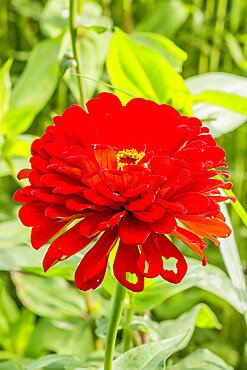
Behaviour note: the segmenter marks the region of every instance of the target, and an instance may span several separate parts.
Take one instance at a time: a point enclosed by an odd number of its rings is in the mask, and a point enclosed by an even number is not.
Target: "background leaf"
[[[204,103],[202,102],[193,106],[194,115],[203,120],[204,124],[209,127],[214,137],[218,137],[228,132],[232,131],[246,122],[246,116],[235,112],[230,109],[235,107],[231,103],[231,95],[222,95],[215,92],[211,97],[210,101]],[[192,77],[186,80],[185,82],[191,93],[195,95],[198,94],[203,94],[207,91],[212,90],[229,94],[236,94],[243,98],[247,98],[247,80],[246,78],[226,73],[214,72],[216,73],[207,73]],[[214,98],[216,99],[215,103],[219,103],[224,104],[222,107],[214,104]],[[227,103],[229,109],[226,109]],[[207,92],[205,96],[205,100],[207,96]]]
[[[111,42],[107,62],[107,68],[110,75],[112,85],[125,90],[139,97],[152,100],[158,103],[168,103],[174,105],[177,109],[187,113],[191,111],[191,105],[190,96],[181,76],[175,72],[168,62],[158,53],[154,50],[135,41],[117,28]],[[124,104],[134,97],[118,92],[117,93]]]

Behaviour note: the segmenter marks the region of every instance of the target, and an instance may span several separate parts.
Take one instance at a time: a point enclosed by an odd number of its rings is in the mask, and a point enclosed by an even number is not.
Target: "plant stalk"
[[[129,293],[129,304],[126,308],[125,317],[125,323],[127,327],[124,330],[124,334],[123,338],[124,344],[123,352],[127,352],[130,348],[132,340],[132,331],[130,327],[129,327],[131,324],[133,313],[132,299],[132,295],[133,294]]]
[[[69,18],[70,32],[72,45],[73,53],[74,58],[76,62],[76,68],[78,85],[80,97],[80,101],[81,107],[85,110],[86,110],[85,99],[85,94],[83,80],[81,76],[82,76],[82,67],[81,60],[79,56],[77,37],[77,27],[76,20],[78,3],[77,0],[70,0]]]
[[[108,328],[106,342],[105,353],[104,366],[104,370],[111,370],[112,368],[113,355],[117,332],[121,316],[124,304],[126,293],[126,288],[124,287],[117,281],[115,291],[112,309]]]

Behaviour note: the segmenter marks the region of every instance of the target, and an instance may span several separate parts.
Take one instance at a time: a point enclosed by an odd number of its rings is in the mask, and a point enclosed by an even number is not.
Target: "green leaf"
[[[18,297],[26,307],[37,315],[59,319],[59,318],[70,317],[82,317],[86,310],[83,296],[77,289],[72,287],[62,278],[43,277],[31,275],[15,271],[11,275],[16,286]]]
[[[109,34],[99,35],[95,33],[89,32],[86,31],[84,35],[80,40],[78,44],[79,53],[81,54],[82,65],[83,75],[84,76],[97,80],[101,77],[109,46]],[[63,77],[67,85],[78,102],[80,100],[80,96],[78,86],[78,82],[75,69],[70,68],[66,72]],[[85,89],[86,101],[93,97],[93,95],[97,86],[97,82],[94,82],[90,80],[84,79],[84,85]],[[68,47],[70,44],[70,36],[71,35],[67,34],[67,41]]]
[[[204,125],[210,128],[212,134],[216,137],[218,137],[228,132],[232,131],[241,125],[246,122],[246,116],[231,110],[232,106],[231,100],[231,95],[232,95],[236,96],[233,98],[238,100],[238,95],[243,98],[247,98],[247,80],[246,78],[225,73],[218,72],[216,73],[207,73],[187,79],[185,82],[191,93],[195,95],[206,93],[205,99],[207,96],[207,91],[211,91],[214,90],[214,96],[216,99],[214,102],[212,95],[210,101],[203,103],[202,102],[193,106],[193,111],[195,116],[203,120]],[[215,105],[219,103],[226,105],[229,103],[231,105],[226,107]],[[230,95],[221,95],[222,92],[226,93]],[[216,93],[216,91],[221,93]]]
[[[51,40],[46,40],[39,43],[33,49],[30,54],[29,60],[23,72],[17,81],[12,91],[10,102],[10,112],[3,118],[2,127],[2,132],[9,134],[19,134],[25,132],[31,124],[36,114],[39,113],[50,99],[57,85],[59,74],[58,59],[61,47],[62,37]]]
[[[110,75],[112,85],[127,91],[136,96],[152,100],[160,104],[165,103],[171,104],[177,109],[184,112],[191,113],[191,97],[185,85],[181,76],[177,74],[167,61],[156,51],[134,40],[116,27],[116,31],[111,41],[107,62],[107,69]],[[123,103],[127,103],[132,97],[126,93],[117,92]]]
[[[215,315],[212,311],[207,305],[203,304],[199,304],[177,318],[172,320],[166,320],[159,323],[159,340],[164,339],[173,338],[174,334],[178,335],[183,333],[186,331],[190,334],[181,342],[177,351],[182,349],[186,347],[190,340],[194,332],[195,327],[206,328],[221,329],[222,327],[218,321]]]
[[[26,370],[74,370],[88,370],[82,366],[84,364],[73,357],[68,355],[49,355],[37,360],[27,367],[26,366]]]
[[[173,284],[166,281],[159,277],[155,278],[152,283],[146,286],[143,291],[134,295],[133,300],[134,309],[139,312],[156,307],[157,306],[170,297],[178,293],[193,287],[197,287],[212,293],[228,302],[230,304],[237,310],[243,314],[243,309],[242,302],[239,297],[237,292],[227,275],[222,270],[217,267],[212,265],[202,266],[200,262],[192,258],[187,258],[189,268],[185,277],[181,283],[177,284]]]
[[[224,239],[223,238],[219,239],[221,244],[220,245],[220,250],[226,267],[229,275],[234,286],[239,296],[239,298],[242,303],[242,311],[245,317],[246,322],[247,320],[247,293],[246,282],[244,274],[242,268],[241,260],[239,255],[238,248],[233,229],[227,208],[226,204],[221,204],[221,210],[226,218],[226,222],[228,226],[232,229],[232,233],[228,238]]]
[[[9,108],[9,104],[11,89],[11,83],[10,74],[9,72],[12,65],[12,59],[9,59],[0,69],[0,123],[2,119],[2,118]]]
[[[187,60],[188,56],[186,52],[181,49],[169,39],[158,34],[147,32],[137,32],[131,35],[132,39],[147,46],[151,48],[160,54],[173,68],[177,72],[181,72],[182,70],[183,63]]]
[[[54,352],[58,354],[69,354],[80,359],[86,359],[90,353],[94,350],[93,337],[91,328],[89,324],[91,319],[90,317],[87,319],[75,318],[71,321],[63,319],[63,321],[55,320],[50,320],[46,318],[43,318],[39,320],[33,333],[28,346],[25,351],[26,355],[33,358],[41,357],[46,352]],[[47,333],[49,333],[49,340],[47,340]]]
[[[20,157],[30,157],[31,155],[31,145],[32,143],[37,137],[33,135],[20,135],[16,136],[6,136],[5,139],[4,143],[2,147],[2,157],[9,165],[13,170],[17,172],[15,168],[13,158]]]
[[[182,370],[180,369],[187,370],[209,370],[207,369],[214,370],[233,370],[233,368],[227,364],[219,357],[210,351],[206,349],[199,349],[194,352],[188,356],[174,364],[167,367],[167,370]]]
[[[176,0],[164,0],[157,3],[152,12],[148,13],[147,17],[146,17],[137,25],[136,30],[141,31],[148,31],[158,33],[170,39],[173,39],[175,35],[185,22],[189,14],[188,10],[183,1]]]
[[[182,334],[174,337],[170,339],[167,339],[160,341],[153,342],[136,347],[121,355],[113,362],[113,370],[128,370],[133,369],[144,370],[156,370],[164,368],[164,361],[179,348],[180,344],[189,334],[187,331]]]
[[[205,91],[200,94],[195,95],[193,96],[193,100],[194,104],[197,104],[203,102],[211,104],[215,104],[234,111],[243,115],[247,116],[247,98],[242,97],[237,95],[223,92],[215,91]]]

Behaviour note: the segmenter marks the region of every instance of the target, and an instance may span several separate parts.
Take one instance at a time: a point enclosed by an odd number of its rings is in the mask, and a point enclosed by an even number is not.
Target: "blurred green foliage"
[[[27,166],[32,141],[42,134],[54,115],[60,114],[71,104],[80,101],[68,27],[68,0],[0,0],[0,251],[0,369],[99,369],[103,363],[103,348],[114,287],[114,278],[109,270],[101,288],[88,294],[78,291],[73,284],[73,273],[82,256],[78,254],[44,274],[40,266],[45,250],[35,251],[30,248],[29,233],[17,220],[18,207],[11,198],[20,185],[16,177],[17,170]],[[245,0],[109,0],[85,1],[79,0],[78,37],[87,101],[101,91],[109,91],[111,84],[124,103],[136,95],[163,103],[170,103],[185,114],[194,114],[200,117],[218,139],[218,143],[225,148],[235,192],[240,202],[245,206],[247,197],[247,128],[246,124],[247,72],[247,5]],[[122,330],[119,335],[114,369],[162,368],[160,364],[166,360],[167,369],[234,369],[243,370],[247,368],[246,316],[247,298],[245,280],[247,253],[245,246],[247,235],[246,227],[247,215],[239,208],[228,208],[235,235],[220,251],[211,245],[206,252],[211,265],[203,269],[198,261],[188,257],[191,269],[181,284],[175,286],[157,278],[142,292],[132,297],[136,313],[131,324],[134,332],[132,353],[122,354]],[[149,341],[145,346],[136,346],[146,340],[148,335]],[[120,327],[125,328],[124,319]],[[192,256],[185,248],[185,254]]]

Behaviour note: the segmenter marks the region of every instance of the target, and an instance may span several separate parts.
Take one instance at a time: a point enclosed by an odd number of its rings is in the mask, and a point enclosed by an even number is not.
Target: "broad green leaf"
[[[184,358],[184,359],[177,362],[173,365],[169,365],[166,370],[210,370],[233,370],[233,368],[222,360],[222,359],[210,351],[202,348],[197,350],[188,356]]]
[[[91,329],[89,324],[91,319],[90,317],[87,319],[77,318],[73,319],[73,322],[63,319],[63,321],[51,320],[44,318],[40,319],[33,333],[28,346],[25,351],[26,355],[35,358],[39,357],[46,352],[54,352],[58,354],[69,354],[83,360],[89,356],[87,355],[94,350],[93,337]],[[47,333],[49,333],[49,340],[47,340]]]
[[[83,295],[75,288],[71,286],[62,278],[43,277],[31,275],[15,271],[11,275],[16,287],[18,296],[24,305],[33,312],[40,316],[51,317],[57,319],[67,317],[82,317],[86,310]]]
[[[10,58],[0,69],[0,125],[3,115],[7,112],[9,108],[9,104],[11,89],[11,83],[10,74],[9,72],[12,64],[12,60]]]
[[[158,34],[147,32],[137,32],[132,35],[132,39],[149,47],[153,49],[159,53],[173,68],[177,72],[181,72],[182,70],[183,63],[187,60],[188,56],[186,52],[181,49],[169,39]]]
[[[10,112],[3,119],[1,132],[9,134],[19,134],[25,132],[31,124],[35,116],[46,104],[50,99],[57,85],[59,74],[58,59],[61,47],[62,37],[56,38],[57,39],[43,41],[37,44],[31,52],[28,62],[23,72],[17,81],[12,91],[10,102]]]
[[[181,342],[177,351],[182,349],[186,347],[190,340],[193,334],[196,327],[205,328],[220,329],[222,328],[216,317],[212,311],[207,305],[203,304],[199,304],[177,318],[172,320],[166,320],[159,323],[159,339],[165,339],[172,338],[176,332],[176,336],[186,331],[190,334]]]
[[[226,218],[226,222],[228,226],[232,229],[232,233],[229,237],[225,239],[219,238],[221,244],[220,249],[225,265],[234,287],[235,287],[240,299],[242,303],[242,311],[245,317],[246,322],[247,320],[247,295],[246,282],[244,274],[242,268],[241,260],[239,255],[238,248],[233,229],[227,208],[225,204],[221,204],[221,210]]]
[[[160,54],[153,49],[146,46],[136,41],[116,27],[116,31],[111,41],[107,62],[107,68],[110,75],[112,85],[127,91],[133,95],[154,101],[160,104],[165,103],[171,104],[177,109],[184,112],[191,113],[191,97],[184,83],[182,78]],[[133,96],[123,93],[117,92],[123,103],[127,103]]]
[[[73,357],[68,355],[48,355],[37,360],[27,367],[26,366],[26,370],[51,370],[49,369],[58,370],[87,370],[84,366],[83,368],[83,363],[79,361]]]
[[[25,132],[32,123],[33,120],[36,114],[35,113],[30,107],[22,107],[24,108],[13,109],[11,108],[3,117],[1,124],[0,132],[1,132],[5,134],[17,134]]]
[[[132,369],[145,370],[160,370],[164,368],[164,361],[179,348],[180,344],[189,334],[187,331],[182,334],[172,338],[153,342],[136,347],[121,355],[113,362],[113,370],[128,370]]]
[[[169,39],[173,39],[175,35],[185,22],[189,14],[188,9],[182,1],[176,0],[164,0],[157,3],[152,12],[150,13],[137,25],[136,30],[141,31],[148,31],[158,33],[169,38]]]
[[[37,137],[33,135],[18,135],[16,136],[6,136],[5,139],[4,143],[1,149],[2,149],[2,157],[9,165],[13,170],[14,172],[18,172],[15,168],[15,164],[13,160],[14,157],[30,157],[31,155],[31,145],[32,143]]]
[[[197,104],[202,102],[211,104],[215,104],[234,111],[243,115],[247,116],[247,99],[237,95],[218,91],[205,91],[200,94],[195,95],[193,96],[193,100],[194,104]],[[246,82],[247,84],[247,79]]]
[[[197,287],[212,293],[228,302],[230,304],[237,310],[243,314],[243,309],[242,302],[239,297],[237,292],[227,275],[222,270],[217,267],[212,265],[202,266],[200,262],[192,258],[187,258],[189,268],[185,277],[181,283],[177,284],[173,284],[166,281],[159,277],[154,279],[151,284],[145,287],[143,292],[134,295],[133,300],[133,304],[136,311],[140,312],[149,309],[151,309],[160,304],[168,298],[178,293],[193,287]]]
[[[85,32],[84,36],[79,40],[78,46],[79,52],[81,56],[83,76],[91,78],[94,80],[99,80],[102,74],[104,65],[106,59],[109,46],[109,41],[110,36],[108,33],[101,35],[91,32]],[[75,68],[71,69],[71,68],[66,71],[63,77],[66,83],[77,101],[80,101],[80,98],[78,86],[78,82]],[[97,82],[93,82],[92,80],[85,78],[83,81],[85,89],[86,101],[93,97],[93,95],[97,86]],[[67,34],[67,45],[70,46],[70,36],[71,35]]]
[[[231,95],[223,95],[214,92],[215,101],[206,102],[202,102],[193,106],[193,111],[195,116],[203,120],[204,125],[210,128],[212,134],[216,137],[218,137],[228,132],[232,131],[241,125],[246,122],[246,116],[231,110],[229,105],[227,108],[216,104],[221,102],[223,104],[225,98],[231,99]],[[187,79],[185,82],[191,93],[195,95],[199,95],[212,90],[234,95],[238,95],[243,98],[247,98],[247,78],[242,77],[231,74],[217,72],[215,73],[206,73]],[[232,108],[232,104],[230,100],[230,104]]]

